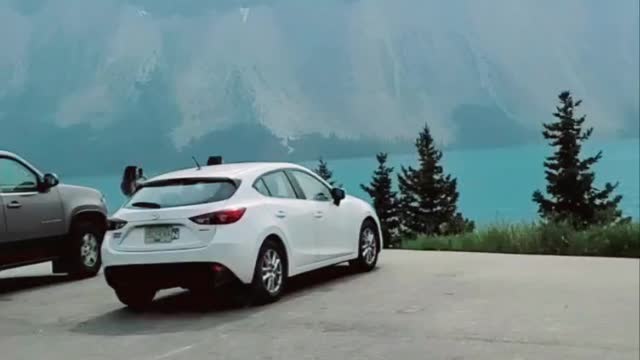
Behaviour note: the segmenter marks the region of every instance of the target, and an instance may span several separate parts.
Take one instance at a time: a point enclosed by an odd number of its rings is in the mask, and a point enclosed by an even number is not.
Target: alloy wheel
[[[91,233],[87,233],[83,235],[80,250],[81,258],[82,262],[86,267],[91,268],[95,266],[98,261],[98,241],[97,236]]]
[[[264,287],[270,294],[274,294],[278,293],[282,285],[283,275],[283,270],[282,261],[278,252],[273,249],[268,249],[263,255],[261,263],[261,274]]]
[[[375,261],[377,253],[377,249],[376,238],[374,233],[372,229],[367,227],[363,231],[361,237],[361,249],[362,257],[367,265],[371,265]]]

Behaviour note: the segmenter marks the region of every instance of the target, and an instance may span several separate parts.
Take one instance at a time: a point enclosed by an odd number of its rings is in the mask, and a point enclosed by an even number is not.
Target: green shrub
[[[576,231],[569,222],[548,222],[540,225],[533,233],[537,232],[539,237],[539,251],[543,254],[550,254],[565,255],[569,254],[569,249]]]
[[[402,247],[406,249],[445,251],[491,252],[500,253],[594,256],[625,257],[640,257],[640,224],[628,222],[605,226],[594,226],[581,230],[576,230],[567,222],[548,222],[539,224],[493,225],[475,231],[457,235],[443,236],[420,236],[402,241]]]

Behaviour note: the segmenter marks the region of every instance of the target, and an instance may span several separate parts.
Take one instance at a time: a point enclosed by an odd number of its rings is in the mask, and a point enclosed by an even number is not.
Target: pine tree
[[[533,199],[539,206],[538,212],[543,219],[553,221],[568,221],[578,228],[594,224],[607,224],[621,219],[622,212],[617,208],[623,196],[618,195],[611,198],[618,184],[605,183],[604,189],[599,190],[594,187],[595,173],[590,169],[602,158],[602,150],[594,156],[580,160],[580,154],[583,142],[589,139],[593,132],[593,128],[583,128],[586,116],[576,117],[575,110],[581,105],[582,100],[575,101],[569,91],[564,91],[558,96],[560,104],[552,115],[558,120],[544,125],[543,137],[549,141],[549,145],[556,148],[554,154],[548,157],[544,163],[547,183],[546,190],[550,198],[545,197],[540,190],[534,192]]]
[[[397,247],[399,241],[398,232],[399,225],[397,192],[392,190],[392,180],[391,175],[395,169],[387,166],[387,153],[380,153],[376,155],[378,166],[374,172],[370,185],[365,185],[361,184],[360,187],[370,196],[373,201],[373,206],[377,214],[381,224],[381,229],[383,237],[383,248]]]
[[[473,231],[474,223],[464,218],[457,210],[457,203],[459,195],[457,188],[457,180],[444,172],[443,168],[440,164],[442,153],[436,148],[428,127],[426,123],[415,143],[418,152],[419,162],[419,167],[415,169],[411,167],[402,167],[398,177],[400,193],[400,208],[402,216],[402,230],[406,235],[413,234],[440,235]]]
[[[335,186],[335,181],[332,179],[333,173],[329,168],[327,162],[320,158],[319,161],[318,166],[314,171],[316,174],[326,181],[332,186]]]

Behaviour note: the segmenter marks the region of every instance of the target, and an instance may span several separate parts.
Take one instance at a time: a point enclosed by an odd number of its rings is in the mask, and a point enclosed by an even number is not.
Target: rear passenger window
[[[259,179],[255,184],[254,187],[257,191],[263,195],[267,196],[271,196],[267,187],[263,179]]]
[[[296,198],[295,192],[289,180],[283,171],[279,171],[277,172],[271,173],[264,176],[262,178],[270,196],[278,198]]]

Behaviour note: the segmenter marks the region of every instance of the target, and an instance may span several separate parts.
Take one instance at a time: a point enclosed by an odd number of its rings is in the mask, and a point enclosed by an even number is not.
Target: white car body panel
[[[368,218],[373,219],[379,227],[379,221],[372,207],[363,200],[347,195],[338,206],[331,201],[324,202],[303,199],[278,198],[262,195],[253,186],[254,182],[265,173],[282,169],[294,169],[306,172],[329,187],[331,187],[303,166],[285,163],[240,163],[210,166],[165,174],[147,181],[189,178],[220,178],[231,179],[240,183],[236,193],[227,200],[199,205],[157,209],[137,208],[121,208],[112,217],[128,222],[123,228],[107,232],[102,247],[102,259],[104,266],[202,262],[222,264],[234,273],[237,278],[244,283],[251,283],[258,252],[263,242],[270,236],[277,236],[284,244],[289,264],[288,275],[293,276],[309,271],[358,258],[358,244],[361,225]],[[247,208],[239,222],[223,225],[198,225],[188,218],[219,210],[237,208]],[[148,244],[144,243],[144,227],[168,223],[180,229],[180,239],[168,243]]]

